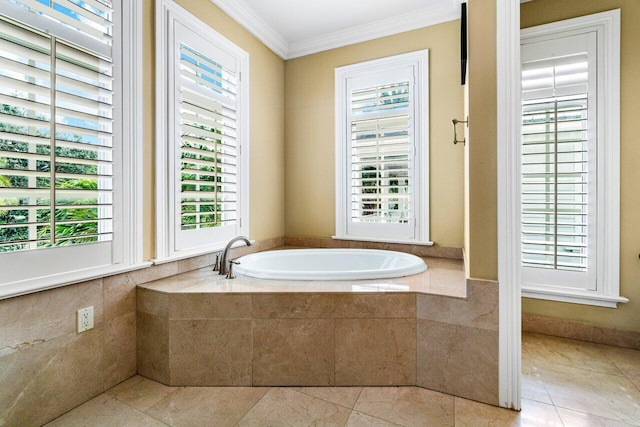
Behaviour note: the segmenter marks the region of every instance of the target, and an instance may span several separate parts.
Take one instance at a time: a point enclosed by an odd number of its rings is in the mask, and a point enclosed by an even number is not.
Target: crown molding
[[[283,36],[256,13],[254,9],[247,4],[244,0],[210,0],[233,19],[237,22],[275,53],[283,59],[287,59],[289,44]]]
[[[387,36],[458,19],[460,8],[459,0],[451,0],[451,4],[425,8],[402,14],[389,18],[371,22],[346,29],[299,41],[290,43],[273,27],[258,15],[255,10],[243,0],[209,0],[212,2],[280,57],[286,60]]]
[[[360,25],[344,30],[337,31],[297,42],[290,43],[287,60],[293,58],[367,41],[412,30],[458,19],[460,7],[445,6],[429,7],[402,14],[386,19],[375,21]]]

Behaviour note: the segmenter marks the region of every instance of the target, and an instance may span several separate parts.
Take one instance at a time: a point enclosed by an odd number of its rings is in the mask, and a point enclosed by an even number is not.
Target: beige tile
[[[169,317],[172,319],[202,319],[225,318],[251,318],[251,294],[224,294],[202,293],[178,293],[169,295]]]
[[[257,319],[298,318],[319,318],[332,319],[334,316],[334,295],[327,294],[254,294],[252,298],[253,310],[253,317]]]
[[[137,311],[148,314],[168,318],[169,314],[169,295],[166,293],[139,287],[136,290],[136,297]]]
[[[534,366],[531,360],[527,355],[523,355],[522,360],[522,370],[521,368],[522,376],[521,380],[522,392],[522,397],[527,399],[536,401],[547,404],[553,404],[544,384],[544,383],[538,368]]]
[[[136,311],[136,286],[128,272],[114,276],[104,277],[103,282],[104,308],[104,312],[105,322],[123,315]]]
[[[331,402],[352,409],[362,389],[361,387],[301,387],[296,389],[296,390],[305,394]]]
[[[234,426],[267,392],[269,388],[243,387],[188,387],[177,390],[145,411],[149,415],[165,423],[175,427],[228,426]]]
[[[640,350],[640,331],[625,330],[621,329],[593,326],[592,337],[593,342],[594,342],[623,347]]]
[[[90,306],[94,306],[94,324],[101,324],[103,320],[103,292],[102,279],[90,281],[0,301],[0,356],[48,341],[53,340],[64,335],[76,333],[77,324],[76,313],[78,309]]]
[[[558,413],[565,426],[595,427],[629,427],[633,425],[605,418],[599,417],[576,411],[569,410],[564,408],[557,408]]]
[[[490,330],[448,324],[426,320],[418,320],[418,352],[417,385],[431,389],[482,402],[492,404],[498,404],[498,332]]]
[[[165,318],[148,314],[141,312],[137,312],[137,372],[141,375],[166,384],[170,384],[169,365],[169,321]]]
[[[239,422],[237,426],[344,426],[350,416],[350,410],[341,406],[298,392],[289,388],[272,388]]]
[[[179,270],[178,261],[151,266],[147,268],[136,270],[129,273],[135,284],[138,285],[164,278],[178,274]]]
[[[350,416],[347,422],[346,427],[364,427],[375,426],[388,427],[399,426],[399,424],[392,423],[372,416],[355,411],[352,411]]]
[[[117,426],[127,426],[134,427],[141,426],[160,427],[166,425],[139,411],[121,402],[106,394],[102,394],[74,409],[46,425],[47,427],[66,426],[106,427]]]
[[[5,356],[0,358],[0,425],[17,426],[41,425],[61,415],[102,392],[102,355],[103,335],[102,324],[82,334],[70,334]]]
[[[602,349],[607,359],[613,363],[624,375],[630,378],[640,377],[640,350],[608,346],[602,346]]]
[[[178,390],[180,388],[166,386],[158,382],[150,380],[141,376],[137,375],[109,390],[105,393],[132,407],[142,411],[146,410],[161,400],[165,398],[170,394]]]
[[[605,374],[588,370],[564,366],[557,366],[553,368],[543,367],[540,371],[546,387],[552,400],[556,406],[631,424],[640,425],[640,392],[626,377],[622,376]]]
[[[335,385],[415,385],[416,377],[416,319],[336,319],[335,330]]]
[[[189,258],[178,261],[178,272],[181,273],[198,269],[207,266],[211,266],[212,269],[216,258],[215,253],[211,253],[203,255]]]
[[[336,294],[335,313],[335,318],[411,318],[416,316],[416,297],[414,293],[367,293],[363,294]]]
[[[253,385],[297,385],[318,386],[334,384],[334,321],[330,319],[261,319],[254,320],[253,333]]]
[[[522,411],[519,412],[503,408],[488,405],[460,398],[455,398],[455,427],[474,427],[478,426],[489,427],[523,427],[528,426],[563,427],[563,423],[558,415],[554,406],[524,399],[522,401]]]
[[[522,344],[531,358],[534,365],[548,367],[565,366],[584,369],[596,372],[605,373],[615,375],[622,375],[622,373],[606,356],[605,349],[606,347],[602,345],[567,339],[535,334],[528,334],[523,337]]]
[[[170,336],[170,347],[169,351],[170,365],[170,385],[208,386],[251,385],[252,322],[247,319],[207,319],[203,320],[169,320]]]
[[[417,318],[445,323],[495,330],[498,330],[498,286],[496,282],[475,280],[469,280],[466,299],[424,294],[417,295]]]
[[[136,351],[137,347],[136,336],[136,312],[134,311],[117,317],[105,322],[103,370],[104,370],[104,389],[108,389],[121,382],[133,376],[137,371],[137,362]]]
[[[441,393],[416,387],[382,387],[376,388],[364,387],[353,410],[363,413],[391,422],[406,426],[417,426],[421,425],[438,426],[454,426],[454,398]]]

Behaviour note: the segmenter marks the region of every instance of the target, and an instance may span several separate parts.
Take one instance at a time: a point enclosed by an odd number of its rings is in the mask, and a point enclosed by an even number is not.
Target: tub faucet
[[[228,267],[229,252],[233,244],[237,241],[242,240],[247,246],[251,246],[252,244],[246,237],[242,236],[237,236],[229,241],[226,246],[222,254],[219,269],[219,275],[226,275],[228,271]]]

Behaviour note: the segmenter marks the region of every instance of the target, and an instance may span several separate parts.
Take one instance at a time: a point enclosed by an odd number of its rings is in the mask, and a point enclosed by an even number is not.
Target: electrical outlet
[[[94,326],[94,307],[90,306],[77,311],[77,332],[80,333],[93,328]]]

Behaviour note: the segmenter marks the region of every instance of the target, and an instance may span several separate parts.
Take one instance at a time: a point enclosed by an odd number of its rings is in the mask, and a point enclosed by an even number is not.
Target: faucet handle
[[[220,256],[221,256],[220,252],[217,252],[215,262],[213,267],[213,271],[218,271],[220,268]]]
[[[233,272],[233,265],[236,265],[241,263],[239,262],[234,260],[230,260],[229,262],[229,266],[228,271],[226,277],[226,279],[235,279],[236,277],[234,273]]]

